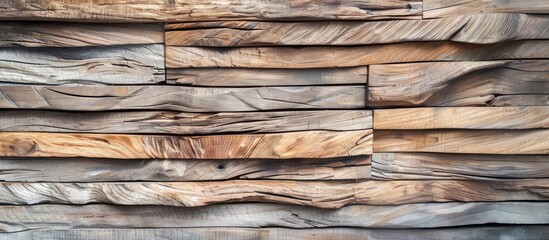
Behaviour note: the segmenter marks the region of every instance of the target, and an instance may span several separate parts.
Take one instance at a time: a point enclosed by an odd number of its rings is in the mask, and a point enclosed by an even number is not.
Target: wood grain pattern
[[[379,109],[374,111],[375,124],[374,129],[524,129],[549,128],[549,106],[540,106],[538,107],[496,107],[492,108],[478,107],[451,107],[423,108]]]
[[[519,14],[483,14],[478,15],[454,17],[430,20],[411,20],[364,22],[335,21],[327,22],[240,22],[236,21],[180,23],[166,25],[166,45],[175,46],[233,47],[238,46],[267,46],[334,45],[358,45],[381,44],[414,41],[449,41],[484,44],[513,40],[540,39],[549,39],[549,17]]]
[[[9,1],[1,1],[0,7],[3,11],[0,15],[0,20],[38,20],[111,22],[115,21],[124,22],[175,22],[198,21],[227,20],[310,20],[333,19],[343,20],[388,19],[421,19],[421,0],[388,0],[384,1],[370,0],[359,0],[351,2],[343,2],[335,0],[308,0],[302,1],[294,0],[284,1],[262,0],[256,1],[242,0],[230,1],[226,0],[213,2],[198,0],[177,0],[169,1],[147,0],[122,0],[108,1],[76,0],[69,1],[63,0],[35,0],[31,2]]]
[[[322,180],[345,180],[370,179],[370,155],[329,159],[292,159],[288,161],[281,161],[277,159],[249,159],[227,160],[157,160],[134,160],[114,161],[110,159],[62,158],[0,158],[0,181],[30,182],[86,182],[127,181],[195,181],[241,179]]]
[[[434,61],[461,61],[484,60],[549,58],[549,41],[537,40],[524,40],[485,45],[478,45],[443,41],[435,42],[411,42],[379,45],[344,47],[322,47],[318,46],[298,48],[288,47],[264,47],[230,48],[183,47],[171,46],[166,46],[166,68],[203,67],[227,67],[262,68],[313,68],[336,67],[348,67],[375,64],[411,62]]]
[[[124,206],[102,205],[97,204],[78,206],[53,205],[43,204],[31,206],[0,206],[0,220],[6,224],[0,225],[0,232],[17,232],[34,229],[75,229],[105,227],[113,228],[200,227],[285,227],[296,228],[341,227],[396,228],[428,228],[492,223],[501,224],[549,224],[549,202],[502,202],[494,203],[478,202],[476,203],[439,203],[415,204],[396,206],[377,206],[355,205],[333,210],[273,204],[224,204],[205,207],[188,208],[159,206]]]
[[[444,154],[422,153],[374,153],[372,159],[372,175],[375,179],[390,180],[416,180],[464,179],[487,180],[497,180],[545,178],[549,178],[549,156],[545,155],[487,155],[465,154]]]
[[[549,3],[545,0],[514,1],[502,0],[427,0],[423,0],[423,18],[434,18],[461,15],[467,15],[481,13],[526,13],[545,14],[549,13]]]
[[[179,86],[90,86],[85,88],[74,86],[5,86],[0,86],[0,108],[13,109],[39,109],[81,111],[130,110],[166,110],[190,112],[227,112],[294,109],[360,109],[365,107],[366,95],[365,86],[340,86],[284,87],[230,88],[203,88]]]
[[[167,69],[167,84],[175,84],[199,86],[229,86],[233,87],[252,86],[267,86],[318,85],[360,84],[367,84],[367,67],[352,67],[348,68],[333,68],[311,69],[264,69],[242,68],[191,68]]]
[[[378,130],[375,133],[374,152],[422,152],[490,154],[549,154],[549,130],[543,129],[541,130]]]
[[[360,130],[343,132],[321,131],[313,131],[265,134],[188,136],[144,135],[90,134],[77,134],[6,132],[0,132],[0,156],[27,157],[78,157],[101,158],[139,159],[160,158],[197,159],[265,158],[326,158],[361,155],[367,155],[372,153],[372,130]]]
[[[0,48],[0,67],[2,71],[0,78],[0,83],[31,84],[59,85],[68,84],[152,84],[165,81],[164,64],[164,47],[161,43],[151,45],[115,46],[94,47],[66,48]]]
[[[549,60],[533,60],[507,61],[463,62],[441,62],[375,65],[369,66],[369,72],[368,105],[381,107],[398,106],[489,106],[549,105],[549,99],[547,89],[549,89]]]
[[[159,111],[149,111],[89,112],[85,113],[79,112],[50,111],[38,110],[2,110],[0,114],[0,130],[14,132],[20,131],[47,132],[78,132],[101,133],[124,133],[183,134],[250,133],[265,133],[316,130],[331,130],[338,131],[372,129],[372,110],[340,110],[306,111],[259,112],[227,113],[194,113]]]

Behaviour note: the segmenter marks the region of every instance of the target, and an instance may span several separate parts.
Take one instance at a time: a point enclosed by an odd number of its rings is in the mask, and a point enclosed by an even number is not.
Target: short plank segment
[[[30,182],[76,182],[135,181],[195,181],[243,179],[318,180],[353,180],[370,178],[370,156],[364,156],[348,157],[329,159],[292,159],[288,161],[273,159],[203,160],[131,160],[117,161],[110,159],[62,158],[0,158],[0,181]]]
[[[80,111],[133,110],[165,110],[189,112],[228,112],[274,110],[295,109],[360,109],[365,108],[366,94],[365,86],[325,86],[232,88],[202,88],[186,86],[89,86],[84,88],[76,86],[5,86],[0,86],[0,108],[13,109],[38,109]]]
[[[549,202],[501,202],[493,203],[477,202],[475,203],[435,203],[394,206],[377,206],[355,205],[342,208],[329,210],[297,206],[270,204],[225,204],[202,207],[190,208],[159,206],[120,206],[95,204],[79,206],[53,205],[44,204],[29,206],[0,206],[0,219],[4,224],[0,225],[0,232],[19,232],[35,229],[85,229],[101,227],[108,228],[133,228],[216,227],[278,227],[301,228],[332,227],[402,228],[429,228],[492,223],[507,224],[549,224]]]
[[[372,157],[372,177],[376,179],[387,180],[435,180],[448,179],[471,180],[498,180],[521,179],[549,178],[549,156],[545,155],[505,155],[447,154],[425,153],[374,153]]]
[[[545,14],[549,13],[549,2],[545,0],[532,0],[524,1],[518,0],[516,1],[502,0],[429,0],[423,0],[423,18],[432,18],[447,17],[459,15],[468,15],[480,13],[524,13]]]
[[[418,152],[480,154],[549,154],[549,129],[534,130],[376,130],[375,134],[374,149],[375,152]]]
[[[440,62],[374,65],[369,66],[368,106],[381,107],[418,106],[510,106],[533,105],[549,105],[549,95],[547,91],[549,87],[549,60],[505,60],[504,61],[460,62]]]
[[[159,158],[200,159],[262,158],[327,158],[362,155],[368,155],[372,153],[372,130],[335,132],[331,131],[312,131],[266,134],[217,135],[199,136],[138,135],[100,134],[64,134],[60,133],[6,132],[0,132],[0,155],[15,157],[78,157],[101,158],[142,159]]]
[[[478,15],[454,17],[430,20],[417,20],[358,22],[333,21],[329,22],[241,22],[233,21],[186,23],[167,24],[166,29],[166,45],[173,46],[233,47],[268,46],[348,45],[359,45],[382,44],[413,41],[451,41],[481,44],[487,44],[513,40],[540,39],[549,39],[549,17],[532,15],[516,14],[483,14]]]
[[[503,42],[489,45],[476,45],[443,41],[435,42],[411,42],[379,45],[344,47],[338,47],[332,46],[328,47],[316,46],[299,48],[287,47],[264,47],[230,48],[184,47],[166,46],[166,68],[206,67],[233,67],[256,68],[313,68],[336,67],[349,67],[376,64],[411,62],[436,61],[460,61],[514,59],[549,58],[549,41],[539,40],[524,40],[520,41]]]

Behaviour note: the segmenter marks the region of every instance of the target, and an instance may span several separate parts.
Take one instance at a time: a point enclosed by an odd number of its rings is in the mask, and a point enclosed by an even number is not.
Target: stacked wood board
[[[182,0],[160,1],[41,0],[0,2],[0,198],[0,239],[549,239],[549,14],[548,0],[524,1],[483,0],[461,1],[436,0],[280,1],[213,1]]]

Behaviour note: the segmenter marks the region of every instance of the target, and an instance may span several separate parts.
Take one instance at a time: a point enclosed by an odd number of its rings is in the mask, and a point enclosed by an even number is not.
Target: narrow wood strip
[[[532,15],[516,14],[500,14],[486,14],[454,17],[430,20],[404,20],[400,21],[350,22],[341,21],[321,22],[249,22],[227,21],[212,22],[180,23],[166,25],[166,45],[175,46],[204,46],[223,47],[244,46],[317,45],[358,45],[381,44],[414,41],[451,41],[484,44],[514,40],[539,39],[549,39],[549,17]]]
[[[0,206],[0,220],[6,224],[0,225],[0,232],[15,232],[36,229],[81,229],[102,227],[107,228],[127,228],[218,227],[287,227],[294,228],[339,227],[396,228],[429,228],[493,223],[508,224],[549,224],[549,202],[500,202],[492,203],[478,202],[476,203],[435,203],[394,206],[377,206],[355,205],[333,210],[273,204],[225,204],[191,208],[156,206],[135,206],[93,205],[73,206],[44,204],[29,206]]]
[[[301,69],[264,69],[242,68],[191,68],[167,69],[167,83],[171,84],[175,84],[199,86],[230,86],[234,87],[251,86],[281,86],[304,85],[324,85],[347,84],[367,84],[367,67],[353,67],[349,68],[341,68]]]
[[[422,153],[374,153],[372,159],[372,175],[375,179],[392,180],[416,180],[464,179],[487,180],[504,180],[526,178],[524,179],[541,178],[549,178],[549,156],[545,155],[486,155],[464,154],[444,154]]]
[[[451,0],[423,0],[423,5],[424,9],[423,14],[423,18],[433,18],[446,17],[460,15],[467,15],[479,13],[528,13],[545,14],[549,13],[549,3],[545,0],[514,1],[500,0],[457,0],[459,1]]]
[[[62,158],[0,158],[0,181],[38,182],[94,182],[117,181],[195,181],[241,179],[322,180],[347,180],[370,179],[370,155],[329,159],[292,159],[288,161],[282,161],[275,159],[254,159],[220,160],[136,160],[114,161],[110,159]]]
[[[542,130],[421,130],[379,130],[375,132],[374,152],[427,152],[450,153],[497,154],[549,154],[549,130],[544,129]]]
[[[154,44],[152,45],[135,45],[94,47],[68,48],[0,48],[0,67],[2,71],[0,78],[0,83],[31,84],[59,85],[68,84],[152,84],[165,81],[164,64],[164,44]]]
[[[413,42],[379,45],[344,47],[305,47],[301,48],[283,47],[218,48],[166,46],[166,68],[203,67],[236,67],[259,68],[311,68],[360,66],[374,64],[394,63],[428,61],[462,61],[481,60],[549,58],[549,41],[537,40],[527,40],[498,43],[489,45],[477,45],[449,42]]]
[[[507,61],[457,62],[439,62],[377,65],[369,66],[369,72],[368,105],[373,106],[476,106],[494,106],[549,105],[549,97],[547,93],[549,86],[549,60],[527,60]]]
[[[78,157],[101,158],[141,159],[158,158],[199,159],[265,158],[326,158],[361,155],[367,155],[372,153],[372,130],[336,132],[326,131],[310,131],[285,133],[263,134],[221,135],[197,136],[136,135],[96,134],[77,134],[4,132],[0,132],[0,156],[27,157]]]
[[[76,86],[21,86],[5,85],[0,87],[0,108],[11,109],[41,109],[79,111],[136,110],[167,110],[189,112],[227,112],[296,109],[365,109],[366,93],[365,86],[322,86],[300,87],[267,87],[245,88],[203,88],[180,86],[92,86],[83,88]]]
[[[537,107],[496,107],[492,108],[478,107],[450,107],[428,108],[389,109],[375,110],[374,112],[375,124],[374,129],[442,129],[446,128],[453,129],[521,129],[544,128],[549,128],[549,106]]]

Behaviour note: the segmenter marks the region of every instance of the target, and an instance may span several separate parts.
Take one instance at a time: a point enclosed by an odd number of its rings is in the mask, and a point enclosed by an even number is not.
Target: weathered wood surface
[[[372,130],[335,132],[331,131],[313,131],[282,133],[262,134],[220,135],[196,136],[140,135],[102,134],[78,134],[15,132],[0,132],[0,156],[25,157],[78,157],[101,158],[138,159],[163,158],[192,159],[220,159],[243,158],[326,158],[361,155],[367,155],[372,153]]]
[[[0,86],[0,108],[11,109],[41,109],[79,111],[132,110],[166,110],[190,112],[222,112],[297,109],[360,109],[365,107],[366,95],[365,86],[321,86],[269,87],[241,88],[201,88],[185,86],[88,86],[84,88],[76,86],[5,86]]]
[[[378,109],[374,111],[375,124],[374,129],[524,129],[549,128],[549,106],[538,106],[536,107],[495,107],[491,108],[481,107],[449,107],[425,108]]]
[[[374,65],[369,66],[369,72],[368,105],[381,107],[396,106],[490,106],[549,105],[549,60],[530,60],[505,61],[465,62],[441,62]]]
[[[527,1],[517,0],[444,0],[423,0],[423,18],[433,18],[446,17],[460,15],[468,15],[480,13],[526,13],[545,14],[549,13],[549,2],[545,0],[529,0]]]
[[[62,158],[0,158],[0,181],[33,182],[94,182],[117,181],[195,181],[241,179],[322,180],[345,180],[370,179],[370,156],[364,156],[348,157],[329,159],[292,159],[288,161],[273,159],[207,160],[134,160],[114,161],[110,159]]]
[[[497,180],[545,178],[549,178],[549,155],[497,155],[453,154],[413,153],[374,153],[372,157],[372,177],[376,179],[391,180],[412,180],[416,179],[423,180],[458,179],[493,180]]]
[[[42,110],[1,110],[0,115],[0,131],[16,132],[21,131],[44,132],[77,132],[100,133],[121,133],[186,134],[247,133],[265,133],[316,130],[329,130],[338,131],[372,129],[372,110],[336,110],[314,111],[301,111],[222,113],[193,113],[162,111],[151,111],[89,112],[85,113],[79,112],[52,111]]]
[[[0,48],[0,67],[2,71],[0,78],[0,83],[33,84],[59,85],[66,84],[152,84],[165,81],[164,58],[164,44],[153,44],[150,45],[107,46],[99,47],[65,48]]]
[[[95,204],[79,206],[53,205],[43,204],[31,206],[0,206],[0,219],[4,224],[0,225],[0,232],[18,232],[35,229],[79,229],[103,227],[107,228],[137,228],[210,227],[279,227],[302,228],[325,227],[358,227],[381,228],[429,228],[494,223],[507,224],[549,224],[549,202],[502,202],[494,203],[478,202],[476,203],[441,203],[413,204],[397,206],[377,206],[355,205],[333,210],[274,204],[225,204],[202,207],[190,208],[159,206],[120,206]]]
[[[262,68],[313,68],[336,67],[348,67],[375,64],[410,62],[433,61],[462,61],[483,60],[516,59],[549,58],[549,41],[539,40],[522,40],[486,45],[477,45],[444,41],[434,42],[411,42],[379,45],[339,47],[335,46],[325,47],[317,46],[297,48],[293,47],[264,47],[230,48],[186,47],[166,46],[166,68],[202,67],[227,67]]]
[[[80,47],[91,46],[114,45],[149,44],[164,43],[164,31],[162,25],[156,24],[95,24],[65,23],[61,24],[57,23],[25,22],[2,22],[0,25],[0,47],[13,47],[17,46],[30,47]]]
[[[273,86],[312,85],[328,85],[351,84],[367,84],[367,67],[362,67],[340,68],[307,69],[264,69],[242,68],[191,68],[167,69],[167,84],[175,84],[199,86],[229,86],[233,87],[252,86]]]
[[[79,0],[70,1],[62,0],[36,0],[31,2],[11,1],[0,1],[0,20],[39,20],[62,21],[127,22],[175,22],[225,20],[319,20],[326,19],[349,20],[400,19],[421,19],[421,0],[389,0],[385,1],[369,0],[361,0],[350,2],[343,2],[335,0],[308,0],[302,1],[294,0],[284,1],[262,0],[257,1],[243,0],[230,1],[226,0],[211,2],[199,0],[177,0],[169,1],[147,0],[128,0],[105,1]]]
[[[316,181],[262,180],[241,180],[190,182],[142,182],[120,183],[107,182],[95,183],[40,183],[0,182],[0,204],[36,204],[40,203],[75,204],[106,203],[120,205],[155,205],[193,207],[224,203],[241,202],[266,202],[301,205],[322,208],[340,208],[347,205],[361,204],[372,205],[395,205],[415,203],[443,202],[516,201],[549,201],[549,179],[538,180],[502,181],[462,181],[450,180],[428,181],[373,181],[351,182]]]
[[[375,134],[374,149],[375,152],[421,152],[448,153],[499,154],[549,154],[549,129],[534,130],[376,130]]]
[[[288,46],[313,45],[358,45],[381,44],[414,41],[451,41],[484,44],[513,40],[540,39],[549,39],[549,17],[532,15],[516,14],[484,14],[480,15],[454,17],[430,20],[404,20],[398,21],[352,22],[337,21],[325,22],[243,22],[233,21],[213,22],[179,23],[166,25],[166,45],[177,46],[231,47],[236,46]]]

